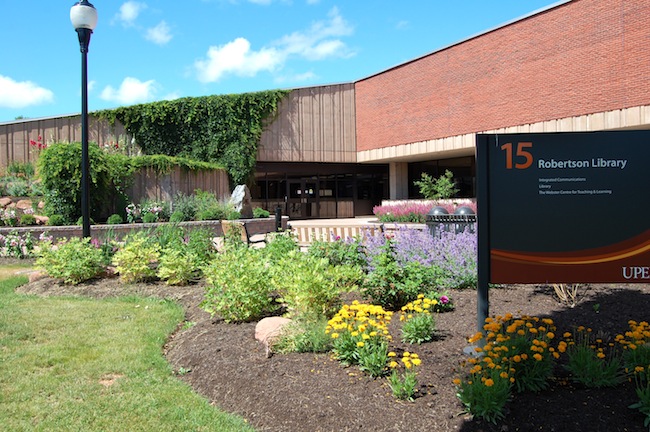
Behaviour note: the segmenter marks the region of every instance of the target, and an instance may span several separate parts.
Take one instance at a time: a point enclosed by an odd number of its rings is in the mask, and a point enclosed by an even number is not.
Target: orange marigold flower
[[[484,384],[486,387],[490,387],[494,385],[494,381],[491,379],[486,379],[484,383]]]

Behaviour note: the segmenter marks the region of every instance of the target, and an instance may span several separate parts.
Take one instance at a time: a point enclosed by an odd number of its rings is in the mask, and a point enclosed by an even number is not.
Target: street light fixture
[[[90,237],[90,219],[89,196],[89,162],[88,139],[88,96],[87,73],[87,56],[91,35],[96,26],[98,17],[97,12],[93,5],[86,0],[82,0],[74,4],[70,10],[70,18],[73,26],[78,34],[80,49],[82,56],[82,84],[81,88],[82,94],[81,126],[82,142],[82,154],[81,169],[82,173],[81,186],[82,233],[83,237]]]

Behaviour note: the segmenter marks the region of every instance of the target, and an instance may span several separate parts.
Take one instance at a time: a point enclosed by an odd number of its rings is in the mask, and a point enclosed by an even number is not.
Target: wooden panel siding
[[[151,200],[172,202],[174,196],[179,192],[189,196],[197,189],[214,193],[220,199],[226,199],[230,198],[229,181],[226,170],[194,171],[187,171],[177,166],[173,171],[168,174],[158,175],[153,168],[144,169],[135,175],[134,182],[127,194],[133,202],[140,203],[145,200]]]
[[[17,121],[13,122],[0,124],[0,170],[4,170],[11,162],[36,162],[38,155],[38,148],[30,146],[30,141],[38,141],[41,136],[40,142],[47,145],[62,142],[81,142],[81,117],[77,116],[66,116]],[[101,146],[110,146],[117,142],[123,144],[129,139],[122,125],[118,123],[112,128],[106,123],[89,116],[89,142],[96,143]]]
[[[356,162],[356,140],[354,84],[341,84],[293,90],[279,105],[278,112],[274,120],[269,123],[262,135],[258,152],[258,160],[264,162]]]

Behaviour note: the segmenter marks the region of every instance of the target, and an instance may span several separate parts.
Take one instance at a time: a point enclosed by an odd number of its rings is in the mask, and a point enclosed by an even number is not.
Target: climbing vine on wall
[[[278,104],[290,91],[274,90],[261,92],[186,98],[143,104],[96,112],[92,114],[113,124],[116,120],[122,123],[146,155],[161,154],[171,156],[180,156],[202,161],[217,163],[225,167],[234,184],[246,183],[254,171],[258,145],[264,126],[276,112]]]

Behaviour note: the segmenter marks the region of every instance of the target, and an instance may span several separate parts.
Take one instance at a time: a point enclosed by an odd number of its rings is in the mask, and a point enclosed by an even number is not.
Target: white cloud
[[[313,61],[333,57],[347,57],[355,55],[340,38],[353,34],[353,29],[342,17],[337,8],[333,8],[328,14],[329,20],[314,22],[307,31],[292,33],[281,38],[268,47],[264,47],[257,51],[251,50],[250,42],[244,38],[239,38],[220,46],[210,46],[205,58],[196,61],[194,65],[199,81],[206,83],[219,81],[224,75],[230,74],[242,76],[253,76],[262,71],[268,71],[272,72],[281,68],[290,56],[296,56]]]
[[[116,15],[114,19],[120,22],[125,26],[133,26],[141,11],[147,7],[145,3],[138,2],[134,1],[127,1],[121,5],[119,11]]]
[[[147,102],[154,99],[157,85],[154,79],[143,82],[134,77],[126,77],[123,81],[118,89],[116,89],[109,85],[104,88],[100,95],[101,98],[107,101],[115,102],[126,105]]]
[[[238,38],[222,46],[211,46],[207,53],[207,58],[201,60],[197,60],[194,65],[198,75],[198,79],[204,83],[215,82],[219,80],[226,74],[233,74],[241,76],[253,76],[262,70],[271,71],[284,61],[281,53],[272,48],[264,48],[259,51],[251,51],[249,41],[243,38]]]
[[[0,75],[0,108],[23,108],[29,106],[53,102],[54,98],[54,94],[51,90],[41,87],[30,81],[26,81],[18,82],[8,77]]]
[[[146,39],[159,45],[163,45],[169,42],[172,38],[171,29],[167,23],[164,20],[155,26],[147,29],[145,36]]]

